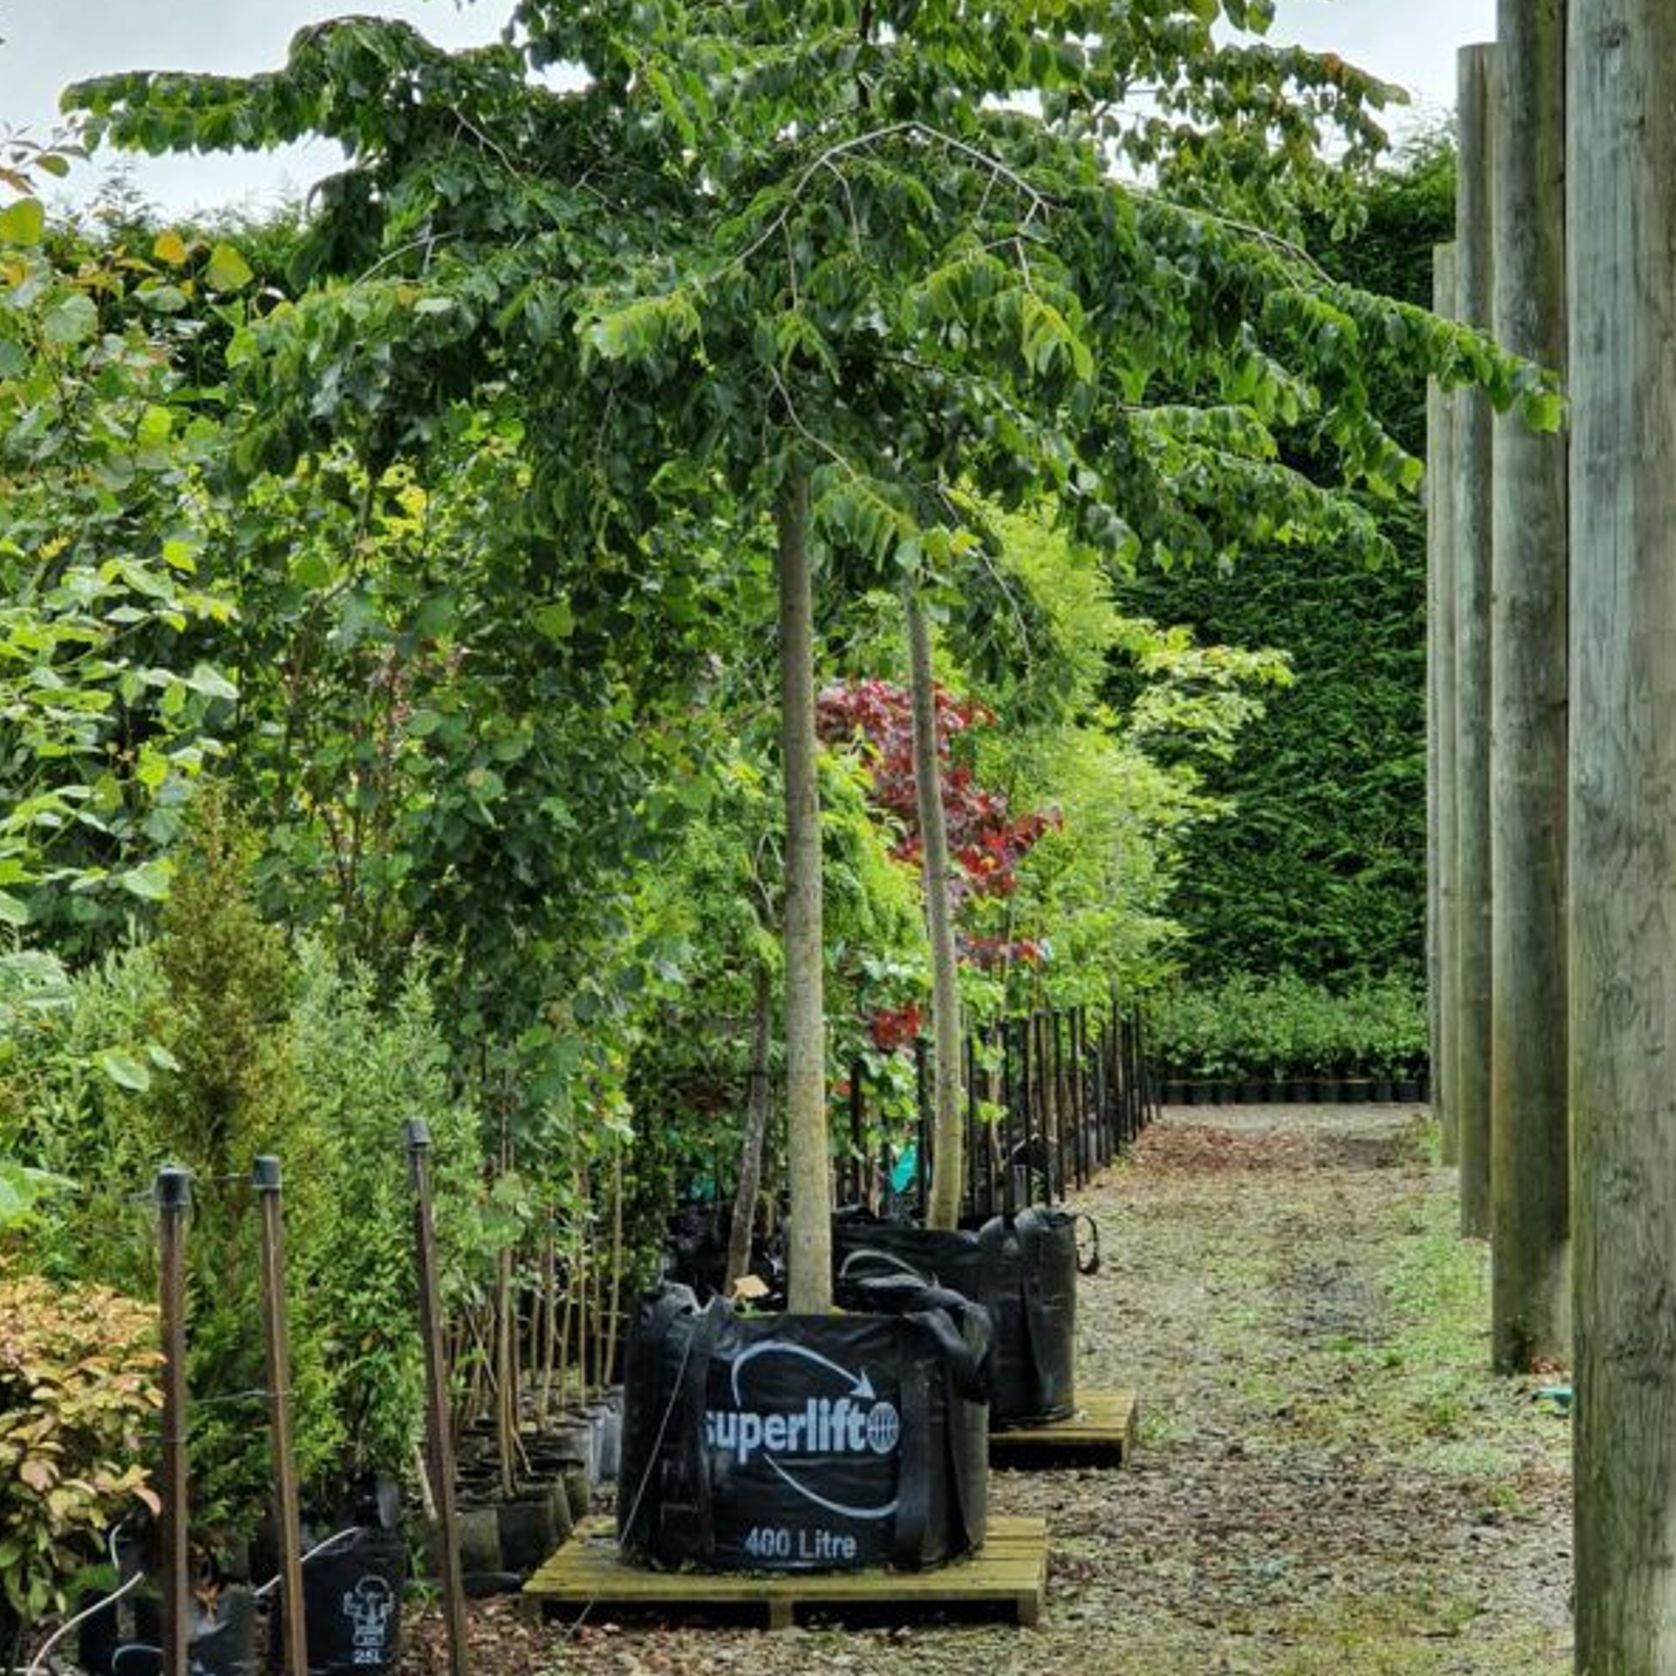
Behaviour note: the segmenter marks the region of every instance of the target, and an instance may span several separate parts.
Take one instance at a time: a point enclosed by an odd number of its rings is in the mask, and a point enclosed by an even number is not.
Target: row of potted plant
[[[1152,1008],[1150,1043],[1156,1075],[1166,1103],[1275,1099],[1417,1099],[1423,1096],[1428,1070],[1428,1038],[1424,995],[1419,985],[1404,975],[1359,980],[1335,991],[1288,973],[1269,978],[1239,973],[1215,986],[1181,986],[1159,995]]]

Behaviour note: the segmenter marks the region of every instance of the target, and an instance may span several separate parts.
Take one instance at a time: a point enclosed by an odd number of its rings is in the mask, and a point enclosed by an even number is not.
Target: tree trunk
[[[1428,394],[1428,640],[1429,685],[1428,750],[1431,792],[1428,828],[1431,1033],[1432,1100],[1442,1128],[1444,1162],[1459,1162],[1454,1080],[1459,1028],[1459,933],[1457,783],[1455,740],[1455,563],[1456,559],[1455,500],[1456,403],[1434,382]],[[1434,248],[1434,309],[1441,317],[1455,317],[1459,281],[1454,244]]]
[[[752,1042],[738,1185],[731,1220],[723,1293],[730,1294],[735,1284],[748,1271],[757,1203],[760,1192],[762,1156],[769,1109],[768,1059],[772,1018],[772,996],[767,968],[757,964],[754,981]]]
[[[1667,0],[1570,0],[1568,113],[1571,431],[1571,583],[1570,1078],[1573,1121],[1576,1408],[1576,1668],[1593,1676],[1665,1676],[1676,1667],[1676,1306],[1676,957],[1676,306],[1676,11]]]
[[[1493,413],[1487,396],[1471,391],[1459,396],[1457,468],[1457,708],[1458,834],[1459,1035],[1454,1075],[1463,1234],[1481,1238],[1489,1234],[1491,994],[1490,738],[1491,718],[1490,619],[1493,440]],[[1460,52],[1460,160],[1456,240],[1462,320],[1488,331],[1493,323],[1489,101],[1495,59],[1493,46],[1468,46]]]
[[[962,1027],[955,934],[950,896],[951,874],[936,725],[935,689],[930,629],[918,587],[910,577],[903,589],[911,672],[913,763],[922,847],[923,877],[932,972],[933,1081],[932,1172],[925,1222],[931,1228],[952,1230],[958,1225],[964,1169],[964,1094],[961,1063]]]
[[[619,1134],[612,1138],[611,1211],[612,1223],[609,1290],[606,1295],[605,1348],[602,1369],[602,1386],[620,1381],[617,1365],[618,1330],[622,1312],[624,1253],[624,1195],[623,1140]]]
[[[1567,441],[1563,435],[1537,436],[1514,413],[1497,420],[1495,436],[1492,626],[1492,1033],[1491,1066],[1492,1358],[1496,1372],[1528,1372],[1536,1360],[1568,1355],[1568,1106],[1566,1045]],[[1495,325],[1501,346],[1560,371],[1565,363],[1565,0],[1501,0],[1494,122]]]
[[[795,471],[782,491],[777,511],[782,748],[786,811],[785,894],[784,907],[786,1090],[790,1198],[788,1304],[791,1313],[824,1314],[832,1308],[830,1159],[826,1105],[826,1054],[823,985],[822,864],[815,717],[812,585],[807,545],[808,479]]]

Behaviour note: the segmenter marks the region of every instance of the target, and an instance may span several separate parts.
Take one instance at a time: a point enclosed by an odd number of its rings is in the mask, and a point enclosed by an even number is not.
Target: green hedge
[[[1404,1077],[1422,1072],[1428,1052],[1423,994],[1408,977],[1392,976],[1364,981],[1337,994],[1289,973],[1267,980],[1241,973],[1218,986],[1183,987],[1161,995],[1152,1008],[1150,1046],[1155,1064],[1187,1080],[1229,1081],[1310,1076]]]
[[[1296,684],[1267,698],[1265,716],[1247,727],[1235,759],[1207,773],[1207,789],[1234,802],[1234,814],[1198,828],[1186,841],[1175,910],[1188,931],[1183,954],[1192,975],[1203,980],[1229,971],[1294,972],[1340,985],[1359,972],[1418,971],[1423,961],[1425,834],[1424,689],[1424,526],[1419,504],[1407,500],[1382,514],[1397,559],[1374,572],[1332,551],[1281,549],[1253,554],[1230,575],[1199,568],[1145,569],[1118,586],[1120,605],[1161,620],[1189,624],[1205,643],[1280,647],[1293,658]],[[1432,245],[1452,235],[1454,165],[1451,153],[1435,145],[1411,157],[1370,196],[1366,228],[1345,245],[1321,240],[1319,258],[1344,278],[1430,306]],[[1418,377],[1380,394],[1398,440],[1417,455],[1424,452],[1424,386]]]

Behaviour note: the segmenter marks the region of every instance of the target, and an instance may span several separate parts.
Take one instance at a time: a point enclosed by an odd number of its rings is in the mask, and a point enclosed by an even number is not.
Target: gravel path
[[[893,1630],[823,1626],[777,1635],[711,1627],[660,1628],[590,1617],[580,1629],[523,1626],[504,1605],[478,1610],[476,1675],[556,1669],[608,1676],[740,1670],[758,1676],[824,1671],[883,1676],[952,1672],[1192,1676],[1219,1672],[1304,1676],[1560,1676],[1569,1669],[1569,1436],[1532,1398],[1539,1381],[1501,1382],[1487,1376],[1485,1252],[1455,1239],[1451,1178],[1428,1163],[1420,1114],[1399,1107],[1174,1110],[1083,1199],[1102,1224],[1107,1262],[1080,1292],[1080,1377],[1090,1386],[1137,1385],[1142,1399],[1141,1449],[1128,1471],[996,1472],[990,1493],[995,1511],[1047,1515],[1052,1543],[1048,1606],[1039,1630],[923,1622]],[[412,1672],[443,1668],[424,1644],[408,1662]]]

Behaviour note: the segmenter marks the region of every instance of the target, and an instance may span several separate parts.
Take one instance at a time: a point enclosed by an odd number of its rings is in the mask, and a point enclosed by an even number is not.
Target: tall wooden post
[[[1489,398],[1472,390],[1458,396],[1456,467],[1456,751],[1457,772],[1459,1033],[1453,1075],[1463,1234],[1481,1237],[1489,1234],[1491,949],[1490,742],[1491,717],[1490,628],[1493,420]],[[1463,47],[1459,56],[1460,158],[1456,237],[1460,319],[1486,330],[1492,328],[1492,233],[1490,97],[1496,55],[1492,45]]]
[[[1567,509],[1567,438],[1534,433],[1513,413],[1497,419],[1494,440],[1492,655],[1492,981],[1491,1086],[1492,1358],[1497,1372],[1514,1373],[1569,1352],[1568,1241],[1569,1148],[1566,1039]],[[1503,347],[1559,371],[1565,365],[1565,0],[1501,0],[1494,119],[1495,334]]]
[[[1458,1163],[1454,1078],[1459,1036],[1459,918],[1455,671],[1455,557],[1456,401],[1433,382],[1428,394],[1427,516],[1428,522],[1428,902],[1430,1022],[1433,1105],[1443,1129],[1445,1162]],[[1455,317],[1459,284],[1454,244],[1437,245],[1433,254],[1434,311],[1443,318]]]
[[[1676,999],[1676,189],[1676,7],[1667,0],[1571,0],[1568,36],[1568,254],[1570,281],[1571,494],[1570,1069],[1573,1140],[1573,1236],[1576,1394],[1576,1668],[1593,1676],[1664,1676],[1676,1668]]]
[[[163,1379],[161,1502],[163,1676],[188,1676],[191,1606],[188,1537],[188,1503],[185,1252],[186,1222],[191,1206],[191,1173],[182,1167],[164,1167],[156,1176],[155,1197],[159,1215],[160,1274],[159,1303],[164,1370]]]
[[[450,1676],[468,1676],[464,1594],[455,1497],[455,1467],[448,1388],[448,1372],[443,1345],[441,1299],[430,1185],[428,1128],[422,1120],[408,1122],[405,1133],[412,1204],[415,1262],[426,1385],[427,1466],[437,1515],[436,1556],[449,1653]]]
[[[261,1222],[261,1272],[272,1468],[275,1487],[281,1569],[281,1603],[285,1676],[308,1676],[309,1670],[302,1581],[299,1501],[292,1440],[290,1359],[286,1314],[285,1264],[281,1199],[281,1166],[279,1158],[265,1155],[254,1161],[252,1176]]]

